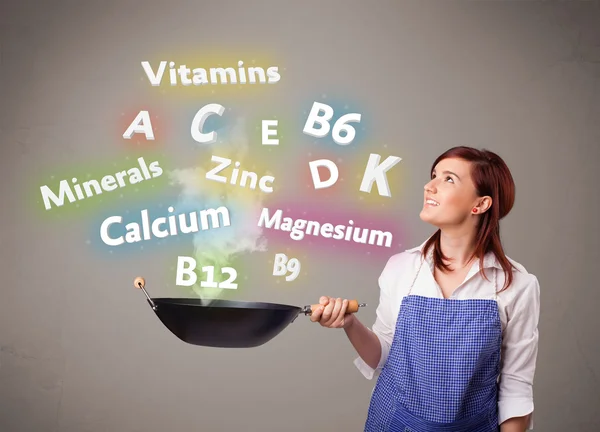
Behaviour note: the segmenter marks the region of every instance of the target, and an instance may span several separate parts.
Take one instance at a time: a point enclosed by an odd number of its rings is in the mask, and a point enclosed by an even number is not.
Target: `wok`
[[[312,311],[319,304],[300,307],[274,303],[248,302],[217,299],[175,298],[151,298],[145,288],[145,280],[141,276],[134,279],[134,286],[143,290],[149,304],[162,323],[176,336],[183,341],[190,344],[210,347],[231,348],[244,348],[260,346],[271,340],[295,320],[300,313],[310,315]],[[347,313],[354,313],[367,304],[360,304],[355,300],[351,300],[348,305]]]

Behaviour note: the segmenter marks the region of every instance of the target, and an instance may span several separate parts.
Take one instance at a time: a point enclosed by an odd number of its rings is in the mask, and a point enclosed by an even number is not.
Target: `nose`
[[[425,184],[424,189],[427,192],[431,193],[435,193],[435,188],[434,179],[432,179],[432,180]]]

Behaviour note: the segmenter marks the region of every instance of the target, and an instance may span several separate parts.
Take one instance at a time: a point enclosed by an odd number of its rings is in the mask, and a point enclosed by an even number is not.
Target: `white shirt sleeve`
[[[538,349],[538,325],[540,310],[540,287],[537,278],[531,274],[527,274],[525,286],[519,288],[507,309],[508,318],[503,337],[502,350],[502,362],[499,385],[499,424],[513,417],[519,417],[531,414],[528,429],[533,429],[533,385]]]
[[[389,259],[378,280],[380,289],[379,302],[376,312],[376,319],[371,329],[379,339],[381,347],[381,354],[379,363],[374,370],[360,357],[355,359],[354,364],[365,377],[370,380],[380,372],[387,360],[394,335],[397,317],[394,306],[393,290],[397,276],[401,270],[400,265],[401,254],[396,254]]]

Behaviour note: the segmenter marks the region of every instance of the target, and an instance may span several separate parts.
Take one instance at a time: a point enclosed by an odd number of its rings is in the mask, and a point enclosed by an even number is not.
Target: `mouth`
[[[426,199],[425,204],[427,206],[436,207],[440,205],[439,202],[438,202],[434,200],[429,198],[430,199]]]

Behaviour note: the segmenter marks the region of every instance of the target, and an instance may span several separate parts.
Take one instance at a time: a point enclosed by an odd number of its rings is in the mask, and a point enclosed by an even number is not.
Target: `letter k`
[[[376,181],[379,194],[385,196],[390,197],[391,195],[387,178],[385,173],[403,159],[399,157],[393,156],[389,156],[382,164],[378,165],[381,158],[380,154],[370,154],[370,155],[362,182],[361,181],[360,191],[370,193],[372,188],[373,182]]]

